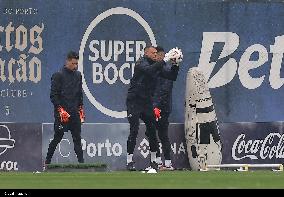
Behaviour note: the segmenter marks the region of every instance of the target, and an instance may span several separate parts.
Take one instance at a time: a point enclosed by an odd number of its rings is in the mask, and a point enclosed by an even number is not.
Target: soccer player
[[[168,119],[170,114],[172,110],[172,98],[173,80],[169,80],[165,78],[161,77],[158,77],[154,94],[153,100],[153,104],[154,110],[160,117],[156,122],[155,126],[158,131],[158,135],[162,145],[162,149],[164,156],[165,160],[165,164],[166,165],[162,166],[162,162],[159,149],[158,148],[157,155],[157,162],[163,170],[174,170],[171,160],[170,153],[171,148],[170,147],[170,143],[168,135],[168,129],[169,123]],[[163,60],[165,56],[165,52],[163,48],[159,46],[157,48],[156,46],[157,52],[157,61],[159,61]],[[172,67],[168,64],[166,64],[165,69],[169,69]],[[179,67],[178,62],[172,62],[173,65]]]
[[[168,54],[164,59],[160,61],[156,61],[156,56],[157,51],[155,47],[151,46],[147,46],[144,50],[144,56],[136,62],[133,77],[131,78],[130,87],[129,87],[126,101],[127,111],[127,117],[130,124],[130,131],[127,142],[127,170],[133,171],[136,170],[134,165],[133,156],[134,149],[136,144],[136,140],[138,132],[139,126],[139,119],[143,120],[146,126],[147,134],[149,141],[151,156],[151,166],[156,169],[158,169],[158,166],[156,162],[156,154],[158,147],[155,125],[155,119],[153,111],[153,104],[152,100],[157,78],[159,76],[174,80],[176,79],[178,73],[179,67],[173,65],[169,71],[164,70],[163,68],[168,61],[172,58],[176,58],[174,53]]]
[[[54,137],[49,145],[47,154],[45,164],[50,164],[53,155],[57,145],[62,139],[65,132],[71,131],[72,136],[74,145],[74,149],[79,163],[84,163],[83,154],[81,143],[81,125],[84,121],[85,116],[83,108],[82,80],[81,73],[77,70],[79,55],[75,52],[72,51],[67,54],[66,62],[64,66],[60,71],[53,74],[51,80],[51,86],[50,99],[54,106],[54,116],[55,120],[54,125]]]

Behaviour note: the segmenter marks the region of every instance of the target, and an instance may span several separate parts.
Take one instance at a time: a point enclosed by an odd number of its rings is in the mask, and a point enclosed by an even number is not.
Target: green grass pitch
[[[284,172],[262,171],[234,172],[236,171],[219,171],[201,172],[185,171],[159,172],[156,174],[148,174],[137,172],[118,171],[116,172],[63,172],[58,173],[54,172],[33,173],[25,172],[0,172],[0,189],[58,189],[77,189],[116,188],[174,188],[262,188],[284,188]]]

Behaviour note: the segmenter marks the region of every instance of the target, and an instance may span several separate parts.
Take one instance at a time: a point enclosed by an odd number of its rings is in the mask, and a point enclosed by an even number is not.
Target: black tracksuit
[[[173,65],[170,70],[164,70],[165,62],[163,61],[159,62],[155,62],[148,58],[144,57],[137,61],[135,65],[134,74],[131,80],[126,102],[127,110],[128,120],[130,124],[130,133],[128,137],[127,144],[127,153],[133,154],[136,143],[137,136],[139,127],[139,119],[143,120],[146,126],[147,135],[149,139],[150,148],[151,152],[155,152],[158,150],[158,146],[155,127],[155,120],[153,112],[153,97],[157,81],[158,76],[172,80],[175,80],[177,77],[179,67]]]
[[[168,129],[169,123],[168,119],[170,114],[172,110],[172,96],[173,80],[169,80],[161,77],[158,77],[155,91],[153,99],[153,105],[161,110],[161,119],[155,124],[158,131],[158,135],[160,140],[161,140],[162,145],[162,149],[165,157],[165,160],[170,160],[170,143],[168,135]],[[166,65],[165,69],[170,69],[169,65]],[[158,149],[157,155],[158,157],[160,153]]]
[[[79,107],[83,105],[82,82],[82,77],[80,71],[72,71],[65,67],[63,67],[60,71],[53,74],[51,80],[51,84],[50,99],[54,106],[54,116],[55,120],[54,125],[54,138],[49,145],[48,152],[46,158],[46,163],[50,163],[51,159],[53,155],[57,145],[62,139],[65,132],[71,131],[72,136],[74,145],[74,149],[77,156],[79,162],[82,163],[84,162],[82,149],[81,142],[81,123],[79,113]],[[63,107],[70,115],[69,122],[67,123],[61,123],[60,116],[58,110],[59,106]]]

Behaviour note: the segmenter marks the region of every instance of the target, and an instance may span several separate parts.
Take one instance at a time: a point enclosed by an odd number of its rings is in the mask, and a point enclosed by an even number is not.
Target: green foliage
[[[73,164],[48,164],[46,167],[46,169],[50,169],[63,168],[61,169],[68,168],[81,169],[98,168],[106,168],[107,166],[106,164],[102,163],[85,163],[75,164],[71,163]]]

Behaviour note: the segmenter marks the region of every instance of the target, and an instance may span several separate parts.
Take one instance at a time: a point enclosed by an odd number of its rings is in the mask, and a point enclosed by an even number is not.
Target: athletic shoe
[[[134,165],[134,162],[131,162],[127,164],[126,169],[129,171],[136,171],[136,169]]]
[[[158,165],[156,162],[150,162],[150,167],[156,170],[159,170]]]
[[[171,171],[175,170],[173,166],[171,165],[169,166],[161,166],[163,167],[159,169],[162,171]]]

